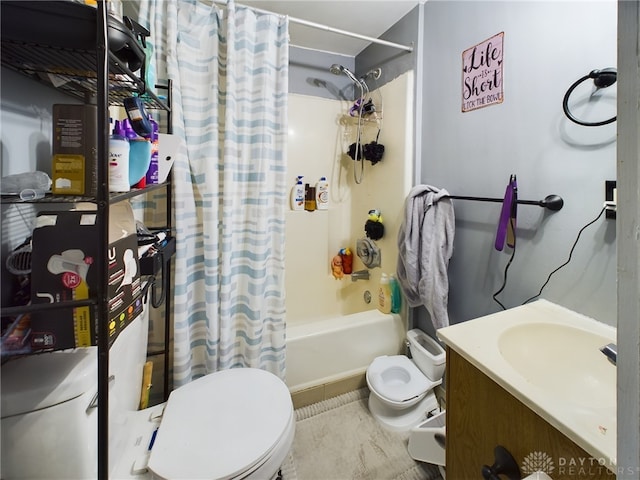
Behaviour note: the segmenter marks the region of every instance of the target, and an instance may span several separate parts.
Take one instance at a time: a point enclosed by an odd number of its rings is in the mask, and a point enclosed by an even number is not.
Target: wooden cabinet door
[[[498,445],[505,447],[513,456],[522,471],[525,460],[530,465],[545,461],[547,468],[553,467],[552,472],[546,471],[554,480],[569,479],[612,479],[616,476],[574,443],[449,347],[447,351],[446,392],[447,415],[446,422],[446,480],[465,480],[482,479],[481,466],[494,464],[494,448]],[[532,472],[521,471],[523,478]]]

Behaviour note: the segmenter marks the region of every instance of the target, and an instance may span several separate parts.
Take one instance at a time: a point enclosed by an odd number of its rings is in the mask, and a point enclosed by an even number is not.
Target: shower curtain
[[[151,30],[158,78],[171,78],[174,86],[172,104],[174,133],[185,140],[186,148],[176,160],[173,169],[173,192],[177,249],[175,258],[173,382],[176,387],[214,371],[238,367],[258,367],[285,378],[285,335],[284,258],[285,214],[287,196],[286,157],[288,72],[288,20],[284,17],[259,13],[230,1],[222,8],[195,0],[146,0],[141,3],[139,21]]]

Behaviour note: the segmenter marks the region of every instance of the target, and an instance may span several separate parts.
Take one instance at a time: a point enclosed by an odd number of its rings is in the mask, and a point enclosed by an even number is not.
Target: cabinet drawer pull
[[[495,463],[491,466],[483,465],[481,472],[484,479],[487,480],[500,480],[500,475],[505,475],[510,480],[521,480],[521,474],[517,463],[514,458],[507,449],[499,445],[494,448]]]

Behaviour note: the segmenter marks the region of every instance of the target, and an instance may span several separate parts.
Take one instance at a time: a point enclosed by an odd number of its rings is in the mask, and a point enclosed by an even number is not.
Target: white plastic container
[[[317,210],[328,210],[329,206],[329,185],[327,179],[323,175],[316,184],[316,206]]]
[[[109,192],[125,192],[130,190],[129,175],[129,162],[130,146],[119,121],[116,120],[112,135],[109,140]]]
[[[378,309],[383,313],[388,315],[391,311],[391,291],[387,274],[383,273],[381,275],[379,288],[378,293]]]
[[[408,445],[408,451],[411,457],[416,460],[441,466],[445,466],[445,445],[444,445],[446,433],[446,413],[443,411],[423,422],[411,430]]]
[[[296,184],[292,188],[290,197],[291,209],[296,211],[300,211],[304,210],[305,206],[305,187],[302,182],[303,176],[298,176]]]

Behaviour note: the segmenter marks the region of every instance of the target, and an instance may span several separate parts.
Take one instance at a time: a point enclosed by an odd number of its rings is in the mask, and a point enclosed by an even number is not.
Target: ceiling
[[[398,0],[353,0],[349,1],[291,0],[278,1],[264,0],[238,0],[237,4],[246,5],[335,28],[375,38],[381,35],[421,2],[417,0],[412,1]],[[370,42],[298,24],[291,20],[289,28],[291,45],[346,55],[351,57],[355,56],[368,46]]]

